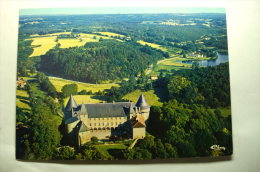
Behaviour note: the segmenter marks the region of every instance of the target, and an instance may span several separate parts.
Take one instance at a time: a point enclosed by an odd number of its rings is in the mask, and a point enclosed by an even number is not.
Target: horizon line
[[[127,15],[134,14],[196,14],[203,13],[207,14],[212,13],[224,14],[226,13],[225,8],[200,7],[193,7],[195,8],[187,7],[180,7],[176,8],[166,7],[80,7],[76,8],[40,8],[20,9],[19,12],[19,16],[33,16],[46,15],[50,16],[53,15],[83,15],[104,14],[102,15],[109,14],[129,14]]]

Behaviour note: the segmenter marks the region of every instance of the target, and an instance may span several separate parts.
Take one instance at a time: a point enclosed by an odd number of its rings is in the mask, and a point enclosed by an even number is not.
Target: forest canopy
[[[136,76],[142,72],[150,65],[154,63],[163,57],[162,53],[157,51],[152,48],[148,46],[143,46],[136,44],[124,42],[124,43],[119,42],[111,40],[105,40],[100,42],[94,43],[87,43],[84,47],[80,47],[64,49],[58,49],[60,48],[53,49],[41,57],[40,68],[43,71],[47,73],[52,74],[69,79],[93,83],[97,83],[101,81],[108,80],[113,80],[127,78],[131,76]]]

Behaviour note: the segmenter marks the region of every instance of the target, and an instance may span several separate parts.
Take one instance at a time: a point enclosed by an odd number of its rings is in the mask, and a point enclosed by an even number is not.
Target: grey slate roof
[[[145,95],[141,94],[136,104],[136,106],[142,108],[140,109],[145,109],[150,107],[146,101],[144,96]]]
[[[135,104],[133,103],[131,103],[130,108],[130,113],[134,113],[136,111],[134,110]]]
[[[70,96],[70,98],[66,106],[65,111],[65,123],[69,123],[75,121],[78,115],[88,115],[88,118],[99,118],[118,117],[126,117],[130,113],[134,113],[134,110],[135,104],[131,102],[118,102],[108,103],[88,104],[84,104],[78,105],[72,96]],[[69,120],[66,120],[70,118],[74,118]]]
[[[79,127],[79,132],[83,132],[91,130],[86,126],[86,124],[84,122],[80,121],[79,123],[80,129]]]
[[[85,104],[86,109],[87,109],[89,119],[90,118],[99,118],[116,117],[127,117],[126,114],[127,113],[126,110],[128,110],[131,104],[131,102],[118,102],[116,103],[108,103],[90,104]]]
[[[75,116],[71,117],[67,119],[65,119],[65,124],[73,123],[74,122],[78,120],[79,120],[78,116]]]
[[[80,107],[78,114],[81,115],[88,115],[88,113],[85,105],[83,104],[81,104]]]
[[[72,96],[73,95],[71,95],[67,104],[65,108],[65,110],[69,111],[73,108],[76,108],[78,106],[76,102]]]

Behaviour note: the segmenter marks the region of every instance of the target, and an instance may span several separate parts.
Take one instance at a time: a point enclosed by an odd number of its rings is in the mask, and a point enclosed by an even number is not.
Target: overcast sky
[[[107,7],[93,7],[89,8],[43,8],[25,9],[21,9],[20,11],[20,15],[59,15],[80,14],[126,14],[147,13],[225,13],[225,9],[223,8],[165,8],[159,7],[161,8],[149,7],[150,8],[144,7],[113,7],[115,8]]]

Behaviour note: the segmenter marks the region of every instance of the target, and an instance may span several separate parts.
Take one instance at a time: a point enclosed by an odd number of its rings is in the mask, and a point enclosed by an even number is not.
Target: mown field
[[[73,47],[82,46],[89,42],[98,42],[100,38],[105,39],[114,39],[118,41],[122,42],[122,40],[113,38],[110,36],[117,36],[124,37],[124,35],[122,35],[110,32],[100,32],[101,34],[105,34],[103,35],[89,34],[83,33],[77,34],[80,36],[77,38],[67,38],[69,39],[63,38],[59,38],[57,42],[57,36],[63,34],[71,34],[71,32],[60,32],[58,33],[48,34],[44,35],[32,34],[30,40],[32,40],[33,41],[31,45],[33,46],[33,52],[30,56],[30,57],[43,55],[47,53],[46,52],[53,48],[58,44],[56,43],[60,43],[60,48],[68,48]],[[107,36],[104,35],[109,35]]]
[[[97,149],[101,154],[109,159],[114,158],[113,156],[113,152],[118,151],[124,149],[128,148],[127,147],[125,144],[121,143],[116,143],[118,144],[111,144],[95,145],[95,146]]]
[[[45,36],[55,36],[63,34],[71,34],[71,32],[57,32],[59,33],[55,33],[44,35]],[[43,36],[38,34],[34,34],[32,35],[30,36],[32,37],[34,37]]]
[[[67,80],[60,78],[53,77],[49,77],[50,82],[52,83],[58,92],[61,92],[62,87],[67,84],[77,84],[78,86],[78,91],[84,90],[89,91],[93,91],[91,92],[95,93],[99,91],[104,91],[106,89],[110,89],[112,86],[119,87],[119,85],[114,83],[100,84],[93,84],[78,82],[73,81],[69,80]]]
[[[142,40],[139,40],[136,42],[142,45],[146,45],[156,49],[163,50],[161,51],[167,52],[167,49],[158,44],[146,42]]]
[[[168,73],[172,71],[172,70],[189,69],[191,68],[191,65],[189,64],[182,63],[176,62],[181,59],[179,58],[178,58],[174,57],[176,58],[171,58],[158,61],[156,65],[152,68],[152,70],[151,74],[154,75],[159,75],[161,71],[162,72],[168,72]]]
[[[34,41],[30,44],[33,46],[33,52],[30,56],[30,57],[44,55],[48,51],[56,46],[57,42],[55,42],[56,36],[49,36],[47,37],[40,37],[30,38],[30,40]]]
[[[154,90],[151,90],[143,92],[144,91],[138,90],[136,90],[132,92],[128,94],[127,94],[124,96],[123,97],[124,100],[129,100],[136,103],[141,94],[143,94],[144,95],[147,102],[150,106],[162,106],[163,103],[159,100],[159,98],[154,92]]]
[[[113,38],[106,36],[104,36],[93,34],[80,33],[79,36],[80,34],[80,38],[86,38],[93,39],[98,41],[100,38],[105,39],[113,39]]]
[[[28,91],[22,90],[16,90],[16,106],[25,110],[30,110],[31,108],[29,105],[29,96],[27,92]]]
[[[83,104],[81,103],[86,104],[99,103],[106,102],[105,99],[107,97],[103,96],[89,95],[73,95],[73,97],[77,103],[78,104]],[[68,97],[64,99],[64,105],[65,107],[69,99],[69,97]]]
[[[60,48],[66,48],[83,46],[88,42],[95,42],[99,41],[94,39],[88,38],[82,38],[80,39],[60,39],[59,38],[58,43],[60,43]]]
[[[106,35],[111,37],[112,36],[126,37],[127,36],[123,35],[111,32],[97,32],[103,35]]]

